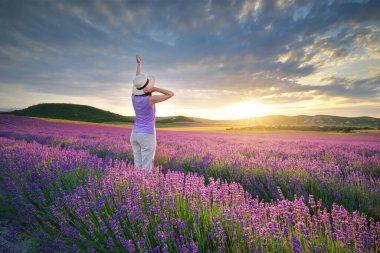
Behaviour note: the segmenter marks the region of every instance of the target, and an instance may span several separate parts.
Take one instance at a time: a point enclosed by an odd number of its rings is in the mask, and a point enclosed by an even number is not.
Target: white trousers
[[[130,142],[132,147],[134,159],[134,165],[137,167],[145,169],[149,171],[150,172],[153,166],[153,161],[155,153],[156,145],[156,134],[140,133],[135,133],[132,131],[130,138]]]

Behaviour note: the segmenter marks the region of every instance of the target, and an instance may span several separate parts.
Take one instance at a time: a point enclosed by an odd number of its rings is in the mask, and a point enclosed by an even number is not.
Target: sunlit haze
[[[237,119],[269,115],[308,115],[325,114],[343,116],[367,116],[380,117],[380,0],[316,1],[271,0],[233,1],[109,1],[96,0],[92,1],[0,1],[2,33],[0,40],[0,109],[23,108],[40,103],[72,103],[89,105],[124,115],[134,115],[131,100],[132,81],[136,71],[135,54],[143,55],[142,72],[156,77],[156,86],[174,91],[175,95],[171,100],[157,105],[157,116],[181,115],[213,119]]]

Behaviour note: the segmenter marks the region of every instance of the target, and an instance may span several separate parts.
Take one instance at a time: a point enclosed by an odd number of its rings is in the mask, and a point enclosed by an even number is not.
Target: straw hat
[[[144,74],[140,74],[136,76],[133,81],[133,87],[132,94],[135,95],[143,95],[146,93],[142,90],[145,88],[149,86],[154,86],[155,80],[156,79],[152,76],[147,76]]]

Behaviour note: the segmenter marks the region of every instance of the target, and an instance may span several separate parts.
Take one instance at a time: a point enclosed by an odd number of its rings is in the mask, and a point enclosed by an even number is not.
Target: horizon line
[[[259,116],[246,117],[242,118],[230,119],[220,119],[204,118],[193,116],[191,116],[180,114],[176,115],[160,116],[155,116],[158,117],[181,117],[194,118],[206,120],[220,121],[239,120],[245,120],[252,119],[275,116],[282,116],[289,117],[306,116],[310,117],[321,116],[341,117],[346,118],[358,118],[367,117],[371,118],[380,119],[380,116],[370,116],[366,115],[358,116],[343,116],[339,115],[321,114],[308,115],[308,114],[287,115],[281,114],[270,114]],[[29,107],[38,105],[43,104],[67,104],[84,106],[88,106],[105,111],[106,111],[119,115],[126,117],[135,117],[135,115],[126,115],[120,114],[107,110],[97,107],[85,104],[65,103],[60,103],[56,102],[58,103],[40,103],[31,105],[24,108],[16,107],[11,107],[7,108],[7,107],[0,108],[0,113],[13,112],[11,111],[19,110],[23,110],[29,108]]]

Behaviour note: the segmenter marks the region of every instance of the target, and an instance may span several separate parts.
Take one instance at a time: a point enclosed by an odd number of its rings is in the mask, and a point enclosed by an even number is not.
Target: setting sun
[[[223,110],[226,114],[226,115],[230,115],[230,118],[238,119],[242,118],[255,117],[267,115],[270,111],[270,106],[261,104],[255,101],[248,101],[246,102],[238,103],[226,106]]]

